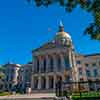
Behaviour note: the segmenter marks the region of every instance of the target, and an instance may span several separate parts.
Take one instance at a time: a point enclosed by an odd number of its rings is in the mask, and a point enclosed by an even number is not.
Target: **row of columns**
[[[57,80],[58,80],[56,75],[52,76],[54,75],[50,76],[43,76],[45,77],[45,89],[50,89],[50,81],[51,81],[50,78],[51,76],[53,79],[53,83],[51,83],[53,86],[51,89],[55,89],[56,88],[56,84]],[[37,88],[35,89],[44,89],[42,88],[43,82],[42,84],[42,79],[43,75],[42,77],[40,76],[38,76],[37,79],[38,79]],[[35,84],[35,78],[37,78],[33,76],[31,87],[34,91],[35,87],[36,82]],[[64,80],[64,77],[63,76],[59,76],[57,77],[61,77],[62,80]]]
[[[46,67],[46,71],[47,73],[50,69],[50,67],[52,71],[55,71],[60,70],[65,68],[66,67],[65,64],[64,57],[61,53],[59,56],[55,55],[50,56],[50,59],[48,55],[47,55],[43,57],[44,59],[42,59],[39,57],[35,58],[33,62],[34,62],[33,65],[34,66],[33,69],[34,72],[37,68],[38,67],[39,67],[39,71],[37,72],[41,72],[41,68]],[[69,62],[69,63],[71,66],[72,68],[71,55],[70,53],[68,56]],[[56,60],[58,60],[58,57],[60,57],[61,62],[59,66],[58,65],[57,63],[60,63]],[[46,60],[46,64],[44,67],[43,61],[45,59]],[[51,65],[50,60],[51,58],[53,61],[53,65]],[[39,60],[39,65],[37,65],[37,60]],[[66,54],[66,56],[67,56],[67,55]],[[53,68],[53,69],[52,70],[52,68]],[[59,69],[59,68],[60,68],[61,69]]]
[[[38,56],[34,59],[33,64],[33,68],[32,83],[31,82],[32,86],[31,84],[32,88],[34,88],[34,77],[35,77],[37,76],[34,76],[34,69],[35,71],[36,67],[39,67],[39,70],[37,73],[38,74],[39,71],[40,73],[41,73],[41,68],[45,67],[44,66],[43,61],[45,58],[46,62],[46,66],[45,64],[46,70],[45,72],[44,72],[46,80],[46,89],[50,88],[49,87],[49,80],[50,82],[48,75],[45,73],[49,71],[49,68],[53,68],[53,70],[51,71],[55,72],[56,71],[57,72],[59,70],[62,72],[65,72],[63,71],[67,68],[65,67],[75,67],[75,57],[73,55],[72,51],[69,50],[67,54],[59,54],[58,56],[55,54],[50,55],[50,56],[53,61],[53,65],[50,64],[50,60],[49,55],[47,55],[43,56],[43,59],[42,59],[39,57]],[[41,80],[42,74],[39,74],[37,77],[38,78],[38,89],[41,89]],[[68,57],[68,60],[69,66],[66,66],[65,62],[65,58],[63,57]],[[53,82],[54,85],[53,85],[55,89],[56,80],[57,82],[56,76],[53,76],[54,81],[53,79],[54,84]],[[58,57],[60,57],[61,64],[59,66],[58,62],[59,63],[58,61]],[[39,66],[37,66],[37,58],[39,61]],[[71,73],[71,77],[75,77],[72,75],[75,75]],[[64,76],[64,73],[61,74]],[[58,68],[60,67],[61,69]],[[76,78],[71,78],[74,79]],[[73,68],[72,69],[73,71]]]

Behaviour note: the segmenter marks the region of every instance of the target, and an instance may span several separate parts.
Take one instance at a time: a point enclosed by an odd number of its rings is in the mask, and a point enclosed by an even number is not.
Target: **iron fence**
[[[86,94],[88,96],[96,97],[100,97],[100,80],[96,80],[94,81],[88,80],[90,81],[86,81],[74,82],[61,82],[63,81],[57,82],[56,89],[56,95],[59,96],[73,96],[71,95],[75,96],[79,96],[81,98],[83,95],[85,98]]]

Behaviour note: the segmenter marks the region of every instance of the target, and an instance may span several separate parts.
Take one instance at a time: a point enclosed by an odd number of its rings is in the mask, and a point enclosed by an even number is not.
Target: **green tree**
[[[1,80],[5,78],[4,69],[4,67],[0,66],[0,78]]]
[[[35,0],[35,3],[37,7],[43,6],[48,7],[50,5],[54,4],[54,3],[58,4],[63,7],[64,7],[67,12],[72,12],[74,8],[76,8],[77,5],[80,5],[80,7],[88,12],[92,13],[92,14],[94,18],[94,22],[89,24],[89,26],[85,29],[84,34],[86,34],[90,35],[91,38],[96,40],[100,40],[100,0]],[[30,2],[33,0],[28,0],[26,1]]]
[[[5,78],[5,74],[2,72],[0,72],[0,78],[1,80]]]

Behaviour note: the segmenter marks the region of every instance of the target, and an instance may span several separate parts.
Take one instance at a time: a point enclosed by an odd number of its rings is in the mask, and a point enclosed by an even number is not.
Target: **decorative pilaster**
[[[62,69],[61,67],[62,70],[65,69],[65,65],[64,58],[63,54],[60,54],[61,64]]]
[[[69,61],[70,67],[74,67],[72,65],[72,59],[71,50],[69,50],[69,55],[68,53],[69,59]]]
[[[73,66],[73,70],[74,74],[73,72],[74,80],[74,81],[78,81],[78,71],[76,70],[78,70],[76,66],[76,63],[75,56],[74,52],[72,52],[72,56]]]
[[[75,55],[73,51],[71,52],[72,60],[72,66],[75,67],[76,67],[76,64]]]

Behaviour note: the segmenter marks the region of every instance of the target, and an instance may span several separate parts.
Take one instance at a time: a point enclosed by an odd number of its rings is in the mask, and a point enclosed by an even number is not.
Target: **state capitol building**
[[[64,26],[61,24],[60,23],[59,30],[56,35],[52,41],[47,43],[41,47],[33,51],[32,50],[33,63],[32,72],[32,76],[31,87],[33,91],[38,89],[44,91],[42,90],[51,91],[56,88],[56,83],[58,80],[65,81],[73,81],[78,80],[78,75],[76,66],[75,57],[74,48],[72,42],[72,40],[69,34],[65,32],[64,31]]]
[[[55,92],[56,85],[59,80],[65,83],[68,82],[74,82],[92,80],[100,80],[100,54],[98,54],[84,55],[75,53],[74,48],[74,46],[70,35],[69,34],[69,33],[64,32],[64,26],[61,22],[58,28],[58,32],[57,32],[55,37],[50,42],[46,43],[42,46],[32,51],[32,62],[26,63],[28,64],[22,64],[24,65],[10,63],[10,62],[4,65],[3,65],[5,69],[4,72],[6,76],[5,81],[6,85],[6,89],[10,90],[14,89],[15,86],[18,86],[17,89],[19,88],[26,91],[28,86],[30,89],[31,87],[31,92]],[[95,89],[100,89],[100,84],[95,84],[95,85],[97,88]],[[77,88],[77,86],[73,85],[73,89]],[[91,86],[91,87],[95,88],[92,86]]]

